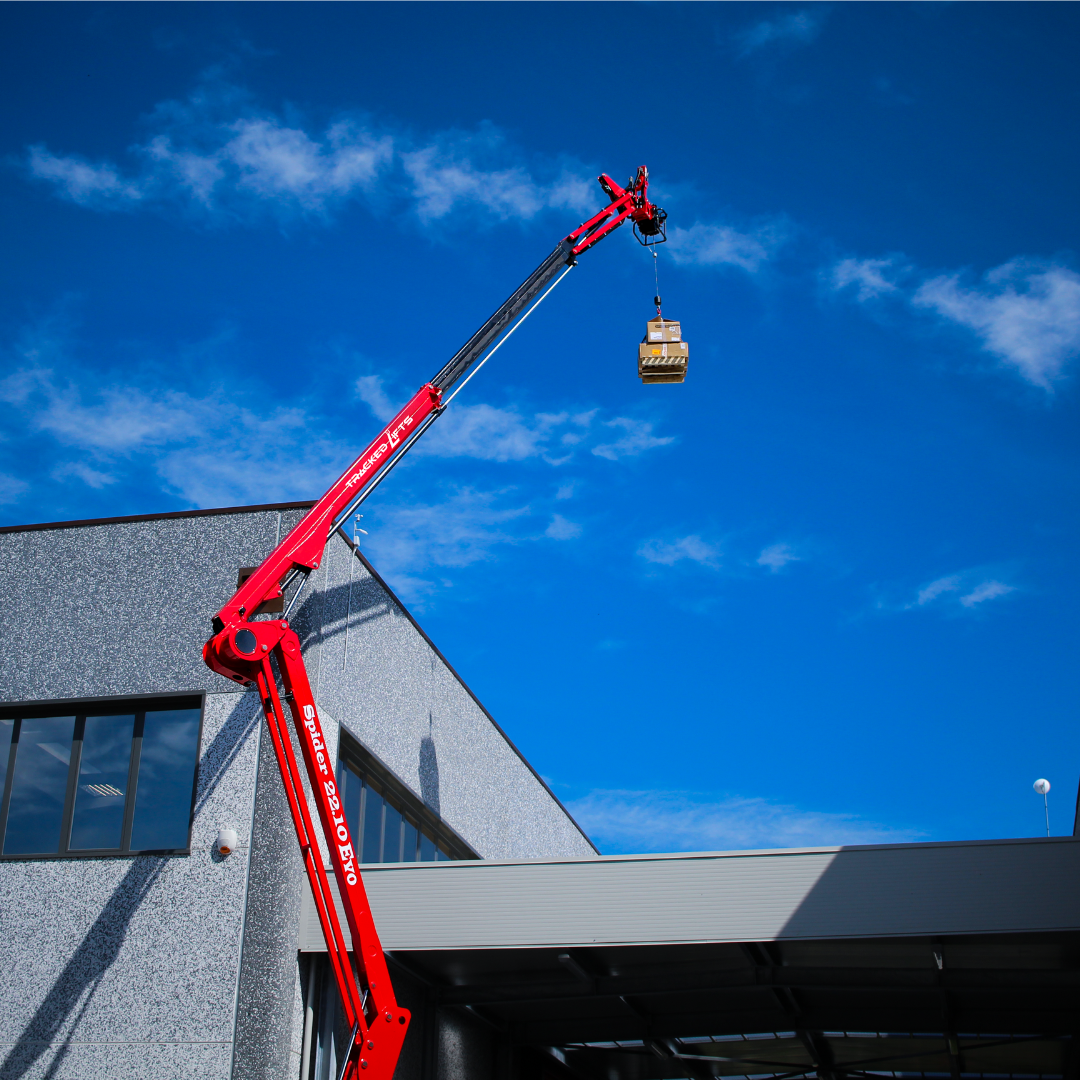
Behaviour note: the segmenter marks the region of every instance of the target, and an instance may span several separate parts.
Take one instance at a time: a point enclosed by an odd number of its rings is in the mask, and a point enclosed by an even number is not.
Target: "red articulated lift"
[[[248,575],[213,619],[213,635],[203,648],[204,660],[212,670],[243,685],[258,688],[351,1038],[342,1055],[339,1075],[348,1080],[392,1080],[411,1014],[397,1003],[358,867],[358,854],[341,806],[335,775],[301,653],[300,640],[287,619],[311,572],[319,567],[328,540],[448,406],[447,392],[488,358],[515,326],[576,263],[576,258],[629,219],[643,245],[664,241],[666,213],[648,200],[648,169],[640,167],[625,189],[603,174],[598,179],[611,204],[569,234],[430,382],[424,385],[252,574]],[[285,717],[286,701],[296,731],[352,938],[351,957],[336,913]],[[293,590],[283,615],[253,620],[262,605],[280,603]]]

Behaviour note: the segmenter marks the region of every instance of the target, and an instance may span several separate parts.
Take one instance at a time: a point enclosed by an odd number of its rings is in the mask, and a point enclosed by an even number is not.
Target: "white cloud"
[[[169,130],[156,134],[134,150],[143,167],[135,174],[125,178],[113,163],[92,165],[75,156],[58,156],[39,146],[31,148],[27,161],[32,176],[51,183],[60,196],[93,209],[130,209],[161,202],[176,202],[213,215],[236,209],[237,200],[261,202],[294,212],[321,214],[343,199],[368,190],[389,166],[393,157],[393,139],[377,136],[352,123],[336,123],[320,134],[312,134],[270,116],[246,117],[215,123],[189,109],[158,110],[160,115],[171,119]]]
[[[417,455],[444,457],[467,457],[498,462],[519,461],[539,457],[556,467],[569,461],[578,447],[597,437],[594,421],[599,410],[535,414],[530,417],[513,408],[502,408],[483,403],[468,405],[455,403],[440,417],[417,447]],[[647,450],[673,442],[674,438],[653,435],[653,424],[623,417],[601,422],[601,427],[622,432],[622,438],[592,447],[593,454],[611,461],[639,455]],[[360,377],[356,383],[357,393],[377,418],[385,422],[397,412],[378,375]],[[560,488],[557,499],[572,497],[574,487],[571,483]]]
[[[556,492],[555,496],[556,500],[566,500],[572,498],[575,492],[575,486],[574,482],[567,482],[560,485]]]
[[[689,265],[712,266],[732,265],[752,273],[757,272],[783,242],[785,237],[783,228],[777,223],[766,224],[751,232],[741,232],[731,227],[697,223],[687,228],[674,227],[668,230],[668,249],[674,262]]]
[[[839,291],[854,287],[859,302],[866,302],[877,297],[897,292],[899,288],[885,276],[885,272],[894,268],[895,260],[891,258],[871,259],[846,258],[836,263],[828,276],[829,283],[834,290]]]
[[[969,610],[986,601],[998,598],[1017,591],[1016,587],[985,575],[985,570],[972,569],[940,577],[919,588],[914,601],[903,605],[904,610],[923,607],[945,599]]]
[[[58,196],[96,210],[130,210],[150,206],[179,205],[188,213],[212,220],[233,220],[267,212],[282,217],[324,218],[344,201],[363,197],[379,213],[404,204],[424,223],[434,222],[470,206],[495,219],[528,221],[547,208],[585,212],[602,205],[602,196],[586,170],[548,162],[531,169],[489,124],[472,133],[444,132],[419,140],[405,131],[387,132],[355,118],[340,119],[321,129],[255,108],[244,92],[232,87],[201,86],[185,102],[161,102],[151,118],[148,138],[132,147],[133,166],[126,170],[113,162],[92,163],[76,154],[59,154],[39,145],[28,148],[26,162],[30,175],[50,185]]]
[[[461,204],[475,204],[486,209],[499,219],[517,218],[527,220],[535,216],[547,202],[546,196],[524,169],[483,170],[475,167],[468,158],[459,159],[436,146],[429,146],[421,150],[402,155],[403,166],[410,179],[420,218],[426,221],[445,217]]]
[[[774,574],[790,562],[800,561],[801,557],[795,553],[788,544],[775,544],[763,548],[756,561],[758,565],[768,567]]]
[[[33,176],[49,182],[65,197],[82,205],[125,207],[143,200],[144,192],[139,182],[122,178],[116,168],[109,164],[92,164],[77,156],[60,157],[52,154],[41,146],[31,146],[28,153],[28,165]]]
[[[915,604],[922,607],[945,593],[957,590],[960,586],[961,576],[953,574],[940,578],[919,589]]]
[[[571,813],[604,852],[712,851],[890,843],[916,840],[920,834],[863,820],[855,814],[814,812],[757,798],[734,797],[714,800],[683,792],[653,791],[598,790],[566,804]]]
[[[538,414],[529,421],[514,409],[503,409],[485,404],[461,405],[455,403],[434,425],[417,450],[422,453],[442,457],[468,457],[502,462],[523,460],[543,454],[557,428],[570,422],[569,414]]]
[[[579,536],[583,528],[578,524],[570,521],[558,514],[554,514],[550,523],[547,527],[544,535],[551,539],[562,540],[573,539]]]
[[[375,374],[358,378],[355,385],[357,394],[369,407],[372,413],[376,418],[385,423],[393,419],[398,410],[388,396],[382,386],[382,379]]]
[[[925,282],[916,292],[912,302],[976,333],[984,348],[1015,369],[1031,383],[1049,391],[1062,374],[1066,362],[1080,353],[1080,275],[1064,266],[1016,258],[986,274],[981,287],[962,287],[959,274],[940,276]]]
[[[996,580],[988,580],[979,584],[968,594],[960,598],[960,604],[967,608],[971,608],[980,603],[1003,596],[1015,591],[1015,587],[1008,585]]]
[[[766,46],[775,44],[804,45],[814,40],[819,33],[824,17],[819,11],[817,15],[806,9],[799,11],[782,14],[772,19],[761,21],[737,33],[735,37],[740,47],[740,55],[746,56]]]
[[[674,443],[674,437],[659,437],[652,434],[653,424],[621,417],[604,422],[605,426],[622,430],[625,434],[614,442],[595,446],[592,450],[592,454],[614,461],[627,456],[637,456],[646,450]]]
[[[236,184],[266,198],[292,198],[307,210],[321,210],[329,199],[348,195],[371,184],[392,158],[392,140],[377,137],[350,123],[333,124],[321,139],[314,139],[302,130],[283,126],[275,119],[238,120],[232,126],[233,136],[220,151],[221,159],[234,165],[239,174]]]
[[[61,481],[69,477],[74,477],[81,480],[90,487],[94,489],[99,489],[116,482],[117,477],[93,468],[83,462],[69,462],[57,466],[52,470],[51,475],[54,479]]]
[[[547,191],[547,201],[551,208],[573,210],[582,215],[591,217],[598,209],[596,192],[597,184],[591,176],[586,178],[584,174],[574,174],[564,169]]]
[[[0,399],[10,402],[14,414],[29,430],[46,433],[60,445],[84,452],[81,460],[59,462],[52,473],[56,480],[74,476],[96,489],[118,480],[117,471],[132,461],[140,471],[152,468],[172,491],[191,504],[202,507],[309,497],[324,489],[348,459],[341,448],[324,439],[308,439],[303,433],[315,427],[301,409],[281,409],[258,415],[236,403],[235,396],[224,392],[198,398],[182,392],[146,390],[128,385],[96,385],[88,392],[74,382],[59,384],[50,368],[20,369],[0,384]]]
[[[667,543],[656,539],[647,540],[636,553],[650,562],[670,566],[683,560],[689,560],[711,568],[718,566],[721,552],[717,546],[708,543],[695,533]]]
[[[371,554],[384,577],[408,599],[415,600],[434,590],[434,583],[418,575],[435,567],[461,568],[490,558],[496,546],[520,543],[525,538],[512,528],[513,523],[530,516],[529,506],[500,506],[507,491],[479,491],[466,487],[439,504],[413,503],[385,506],[378,511],[378,520],[364,546]]]
[[[27,483],[20,479],[4,473],[0,473],[0,505],[15,503],[29,487]]]

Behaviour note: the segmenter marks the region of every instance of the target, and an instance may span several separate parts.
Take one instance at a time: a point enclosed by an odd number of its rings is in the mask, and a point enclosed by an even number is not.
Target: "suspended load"
[[[639,347],[638,373],[643,383],[681,383],[685,380],[688,361],[688,344],[682,340],[681,325],[678,321],[666,320],[659,314],[648,322],[645,338]]]

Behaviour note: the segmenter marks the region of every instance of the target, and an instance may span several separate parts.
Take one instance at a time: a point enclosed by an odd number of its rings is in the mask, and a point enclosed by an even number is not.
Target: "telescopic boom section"
[[[562,240],[555,249],[429,383],[425,384],[230,598],[213,619],[214,635],[203,648],[204,660],[212,670],[259,692],[340,996],[341,1008],[353,1038],[340,1056],[344,1080],[392,1080],[411,1014],[397,1003],[358,867],[359,857],[344,814],[332,764],[301,653],[301,642],[286,617],[254,620],[260,605],[291,590],[290,609],[310,573],[318,568],[330,536],[444,410],[443,397],[548,288],[563,268],[575,265],[576,257],[630,219],[643,243],[661,242],[666,214],[648,201],[648,171],[642,166],[624,189],[604,174],[598,179],[611,204]],[[340,926],[284,713],[287,701],[352,939],[351,956]]]

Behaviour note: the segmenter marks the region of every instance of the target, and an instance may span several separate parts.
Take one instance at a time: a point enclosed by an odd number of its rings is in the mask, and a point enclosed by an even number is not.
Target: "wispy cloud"
[[[522,460],[543,455],[557,445],[559,433],[576,436],[582,426],[587,427],[591,417],[576,420],[568,413],[540,414],[528,419],[513,408],[500,408],[486,404],[465,405],[454,403],[435,424],[418,452],[441,457],[467,457],[501,462]]]
[[[356,380],[355,387],[357,394],[363,402],[367,404],[373,415],[382,422],[386,423],[393,419],[398,410],[383,387],[381,378],[375,374],[361,377]]]
[[[554,514],[550,523],[545,530],[544,535],[551,539],[562,540],[573,539],[581,535],[582,527],[578,524],[568,520],[559,514]]]
[[[52,184],[57,195],[95,210],[129,210],[162,203],[176,203],[209,216],[236,214],[245,203],[271,205],[282,211],[321,215],[339,202],[369,189],[393,161],[393,140],[376,136],[348,122],[333,124],[322,133],[309,133],[270,116],[245,117],[212,125],[187,111],[183,122],[177,122],[174,109],[170,131],[156,134],[133,150],[140,166],[125,177],[113,162],[92,163],[76,155],[54,154],[42,145],[29,148],[28,167],[32,176]]]
[[[974,332],[986,350],[1016,369],[1027,381],[1048,391],[1061,376],[1066,362],[1080,353],[1080,275],[1065,266],[1017,258],[987,273],[980,286],[964,287],[960,274],[944,275],[927,280],[916,292],[912,302]]]
[[[954,574],[937,579],[922,587],[918,591],[914,606],[924,606],[946,593],[956,591],[960,586],[961,576]]]
[[[778,45],[796,46],[809,44],[818,36],[827,10],[820,8],[815,11],[806,9],[778,14],[774,18],[763,20],[736,33],[735,38],[741,56],[745,57],[767,46]]]
[[[546,208],[565,208],[585,213],[597,202],[597,192],[584,176],[576,176],[565,170],[548,182],[540,184],[525,166],[484,168],[475,163],[474,155],[510,157],[503,140],[489,128],[472,137],[456,133],[437,137],[431,145],[400,155],[401,164],[409,180],[418,216],[424,221],[441,219],[463,205],[474,205],[500,220],[516,219],[529,220]]]
[[[624,417],[598,422],[599,409],[569,410],[552,413],[539,412],[529,416],[512,407],[499,407],[484,403],[468,404],[455,403],[439,419],[417,448],[417,455],[445,457],[465,457],[498,462],[520,461],[539,457],[556,467],[570,461],[578,450],[590,449],[593,455],[612,461],[635,457],[647,451],[673,443],[676,437],[655,435],[651,422]],[[395,410],[379,376],[370,375],[356,381],[357,393],[382,422],[392,417]],[[569,498],[573,493],[573,485],[562,487],[558,498]],[[612,441],[612,432],[619,436]]]
[[[886,297],[900,298],[918,310],[933,313],[946,323],[972,331],[983,348],[1030,383],[1050,392],[1063,375],[1068,362],[1080,354],[1080,275],[1066,265],[1028,258],[1016,258],[986,273],[980,282],[966,283],[966,275],[958,272],[930,277],[915,288],[904,287],[900,279],[911,277],[914,270],[897,256],[881,258],[843,258],[821,273],[831,290],[852,295],[862,304]]]
[[[605,853],[638,852],[712,851],[889,843],[916,840],[921,834],[868,821],[854,814],[815,812],[758,798],[735,797],[712,799],[694,793],[663,791],[597,790],[582,798],[568,801],[568,809]]]
[[[528,221],[547,208],[587,211],[597,203],[598,193],[588,168],[561,161],[530,163],[488,123],[473,131],[436,132],[425,137],[375,124],[367,117],[347,116],[321,126],[258,107],[242,89],[206,82],[185,100],[161,102],[149,119],[147,136],[132,147],[126,166],[110,160],[92,161],[76,152],[60,152],[39,144],[28,148],[25,163],[30,176],[51,186],[57,196],[97,211],[122,211],[171,206],[211,223],[262,217],[324,219],[347,200],[364,199],[375,213],[410,207],[421,224],[431,224],[470,209],[493,219]]]
[[[757,565],[766,567],[773,573],[779,572],[785,566],[794,561],[800,561],[801,557],[788,544],[778,543],[766,547],[761,551],[756,560]]]
[[[27,490],[29,486],[25,481],[5,473],[0,473],[0,505],[15,503]]]
[[[594,455],[614,461],[624,457],[631,457],[639,455],[647,450],[671,444],[675,441],[673,436],[656,436],[652,434],[653,427],[651,423],[623,417],[603,422],[606,427],[623,431],[622,436],[614,441],[593,447],[591,451]]]
[[[0,400],[8,404],[8,423],[53,440],[57,460],[50,473],[55,480],[77,480],[96,490],[118,481],[124,471],[156,474],[165,489],[191,505],[201,507],[308,497],[324,488],[347,462],[347,452],[326,439],[310,439],[306,433],[315,427],[302,409],[281,409],[259,414],[239,403],[235,394],[219,391],[200,396],[115,382],[96,374],[78,383],[68,362],[68,376],[62,380],[51,367],[24,366],[0,382]],[[59,352],[55,342],[39,341],[40,347],[24,349],[24,360]],[[16,494],[25,489],[21,480],[11,490]]]
[[[960,598],[959,603],[967,608],[971,608],[980,603],[1003,596],[1015,591],[1015,587],[996,580],[987,580],[979,584],[968,593]]]
[[[985,569],[981,570],[976,568],[949,574],[935,579],[919,587],[913,600],[900,606],[905,610],[923,608],[933,605],[947,604],[955,612],[957,604],[968,611],[983,603],[1017,592],[1017,587],[988,575]]]
[[[687,228],[674,227],[668,230],[668,250],[673,261],[679,264],[703,266],[733,266],[755,274],[775,253],[785,240],[787,231],[783,223],[772,221],[747,231],[740,231],[731,226],[697,223]]]
[[[646,541],[638,550],[637,554],[650,562],[662,565],[671,566],[684,560],[688,560],[710,568],[717,568],[722,553],[719,547],[704,540],[698,534],[691,534],[672,541],[653,539]]]
[[[54,479],[62,481],[74,476],[93,489],[100,489],[117,482],[118,478],[114,475],[91,467],[83,461],[61,463],[52,470],[51,475]]]
[[[866,302],[880,296],[898,292],[898,286],[885,276],[888,271],[897,269],[895,258],[866,259],[846,258],[837,262],[827,274],[827,279],[832,289],[838,291],[853,289],[859,302]]]
[[[112,206],[129,206],[140,202],[144,197],[143,185],[137,180],[124,179],[112,164],[95,164],[75,155],[61,156],[53,155],[42,146],[32,146],[28,153],[28,164],[31,174],[37,178],[51,183],[58,192],[68,199],[81,205]]]
[[[459,568],[492,558],[496,547],[520,543],[533,537],[519,527],[531,514],[530,506],[510,504],[511,490],[483,491],[464,487],[440,503],[413,502],[381,506],[378,512],[378,523],[363,546],[372,553],[382,573],[409,601],[421,600],[436,589],[436,582],[421,576],[434,568]]]

